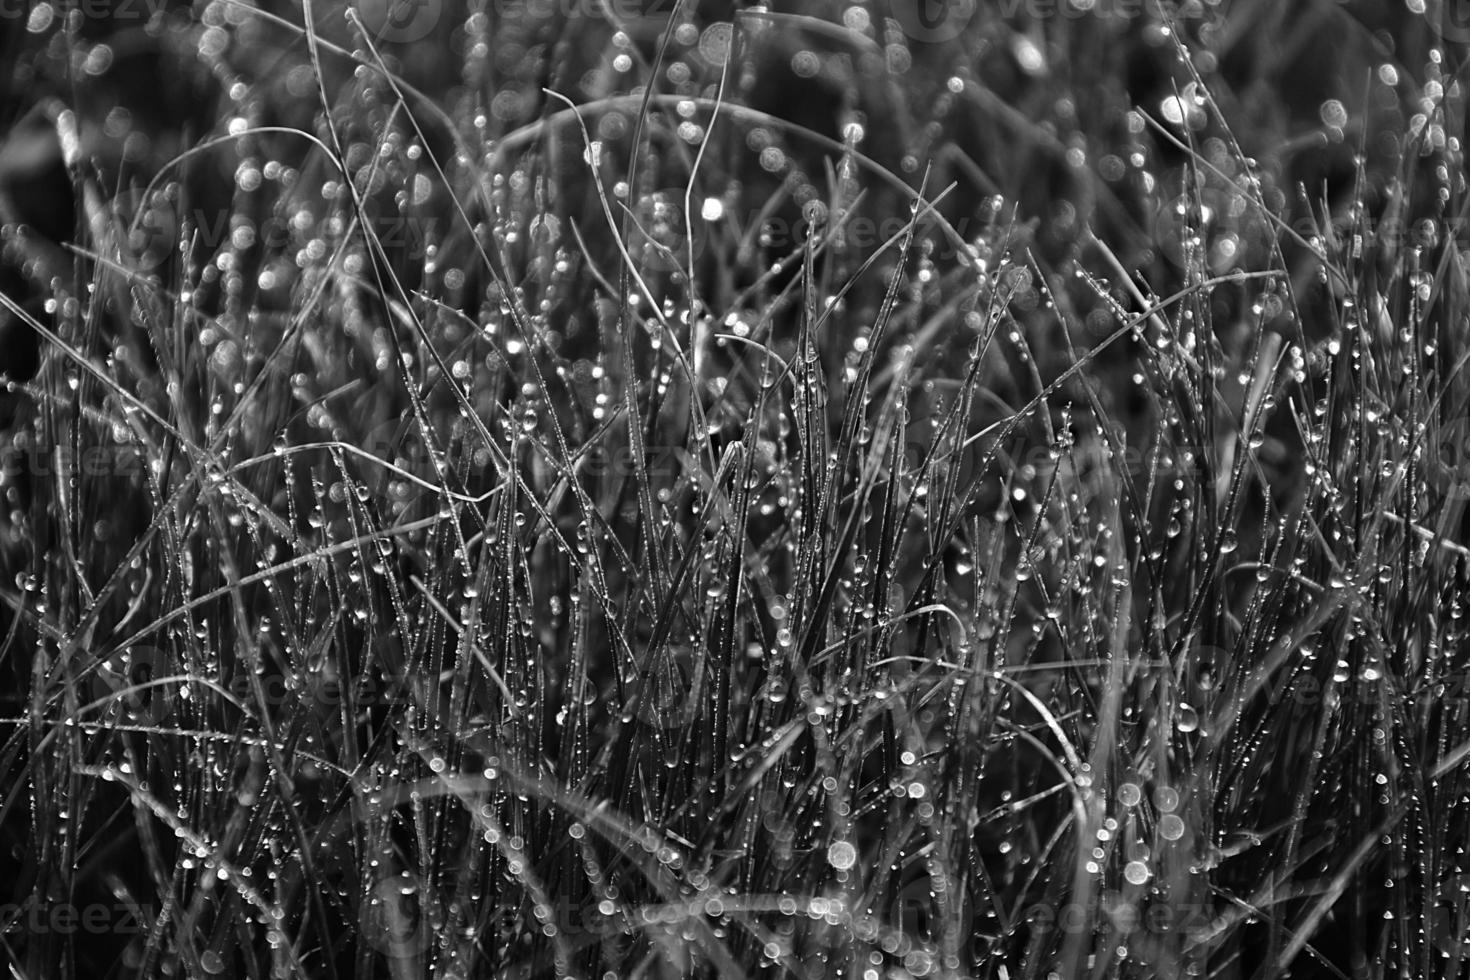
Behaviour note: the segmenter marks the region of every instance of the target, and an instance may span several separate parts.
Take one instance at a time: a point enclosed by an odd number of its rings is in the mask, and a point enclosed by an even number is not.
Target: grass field
[[[16,978],[190,977],[801,978],[1429,978],[1470,976],[1470,250],[1464,149],[1470,6],[1461,0],[1148,1],[492,0],[56,3],[0,8],[0,565],[0,952]]]

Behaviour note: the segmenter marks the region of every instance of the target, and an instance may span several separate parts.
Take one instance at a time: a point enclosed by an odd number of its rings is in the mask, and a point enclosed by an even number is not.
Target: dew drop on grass
[[[830,865],[835,869],[844,871],[852,868],[856,864],[857,853],[855,848],[849,841],[836,841],[829,846],[827,852],[827,858]]]
[[[717,22],[707,27],[699,37],[698,45],[701,56],[713,66],[722,66],[728,58],[733,37],[733,25],[728,22]]]
[[[1131,861],[1125,866],[1124,877],[1131,884],[1140,886],[1146,883],[1150,877],[1150,873],[1146,864],[1141,861]]]
[[[1178,816],[1171,813],[1161,817],[1158,823],[1159,835],[1164,839],[1170,841],[1178,841],[1183,837],[1185,830],[1184,821]]]
[[[1130,782],[1126,782],[1119,787],[1118,794],[1119,802],[1126,807],[1133,807],[1139,804],[1142,799],[1142,793],[1140,788],[1137,784]]]
[[[1199,726],[1199,717],[1195,707],[1184,702],[1179,706],[1176,716],[1176,728],[1183,733],[1190,733],[1196,731]]]
[[[1335,98],[1322,103],[1319,110],[1320,117],[1326,126],[1336,129],[1343,129],[1349,121],[1348,113],[1343,103]]]

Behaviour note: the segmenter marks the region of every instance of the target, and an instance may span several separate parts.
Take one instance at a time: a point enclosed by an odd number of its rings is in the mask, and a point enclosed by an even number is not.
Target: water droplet
[[[831,844],[827,852],[827,858],[830,865],[838,870],[849,870],[855,865],[857,856],[856,848],[850,843],[845,841],[839,841]]]
[[[1170,841],[1177,841],[1183,837],[1185,830],[1184,821],[1178,816],[1174,814],[1166,814],[1159,819],[1158,827],[1159,835],[1164,839]]]

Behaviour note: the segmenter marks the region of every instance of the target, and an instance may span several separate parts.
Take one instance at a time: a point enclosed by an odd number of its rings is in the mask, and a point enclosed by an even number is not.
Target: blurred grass
[[[1463,43],[1450,10],[1349,3],[947,7],[937,22],[882,3],[417,6],[389,25],[413,41],[363,37],[382,9],[228,3],[31,9],[6,23],[0,164],[4,507],[0,519],[2,866],[13,871],[0,934],[17,976],[1222,976],[1459,976],[1467,966],[1466,455]],[[91,925],[64,926],[55,914],[101,909]]]

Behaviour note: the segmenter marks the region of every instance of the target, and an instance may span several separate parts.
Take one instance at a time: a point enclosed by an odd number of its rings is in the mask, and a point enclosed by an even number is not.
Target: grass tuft
[[[1463,43],[1423,13],[1247,4],[1052,16],[979,7],[936,28],[896,5],[676,3],[663,11],[442,6],[409,44],[376,12],[222,1],[128,25],[34,5],[14,54],[0,164],[3,493],[0,527],[0,866],[9,870],[0,945],[17,977],[1009,977],[1458,977],[1470,962],[1467,442],[1470,287],[1465,228]],[[59,179],[72,221],[40,225],[37,173]],[[151,72],[182,79],[194,109],[140,97]]]

